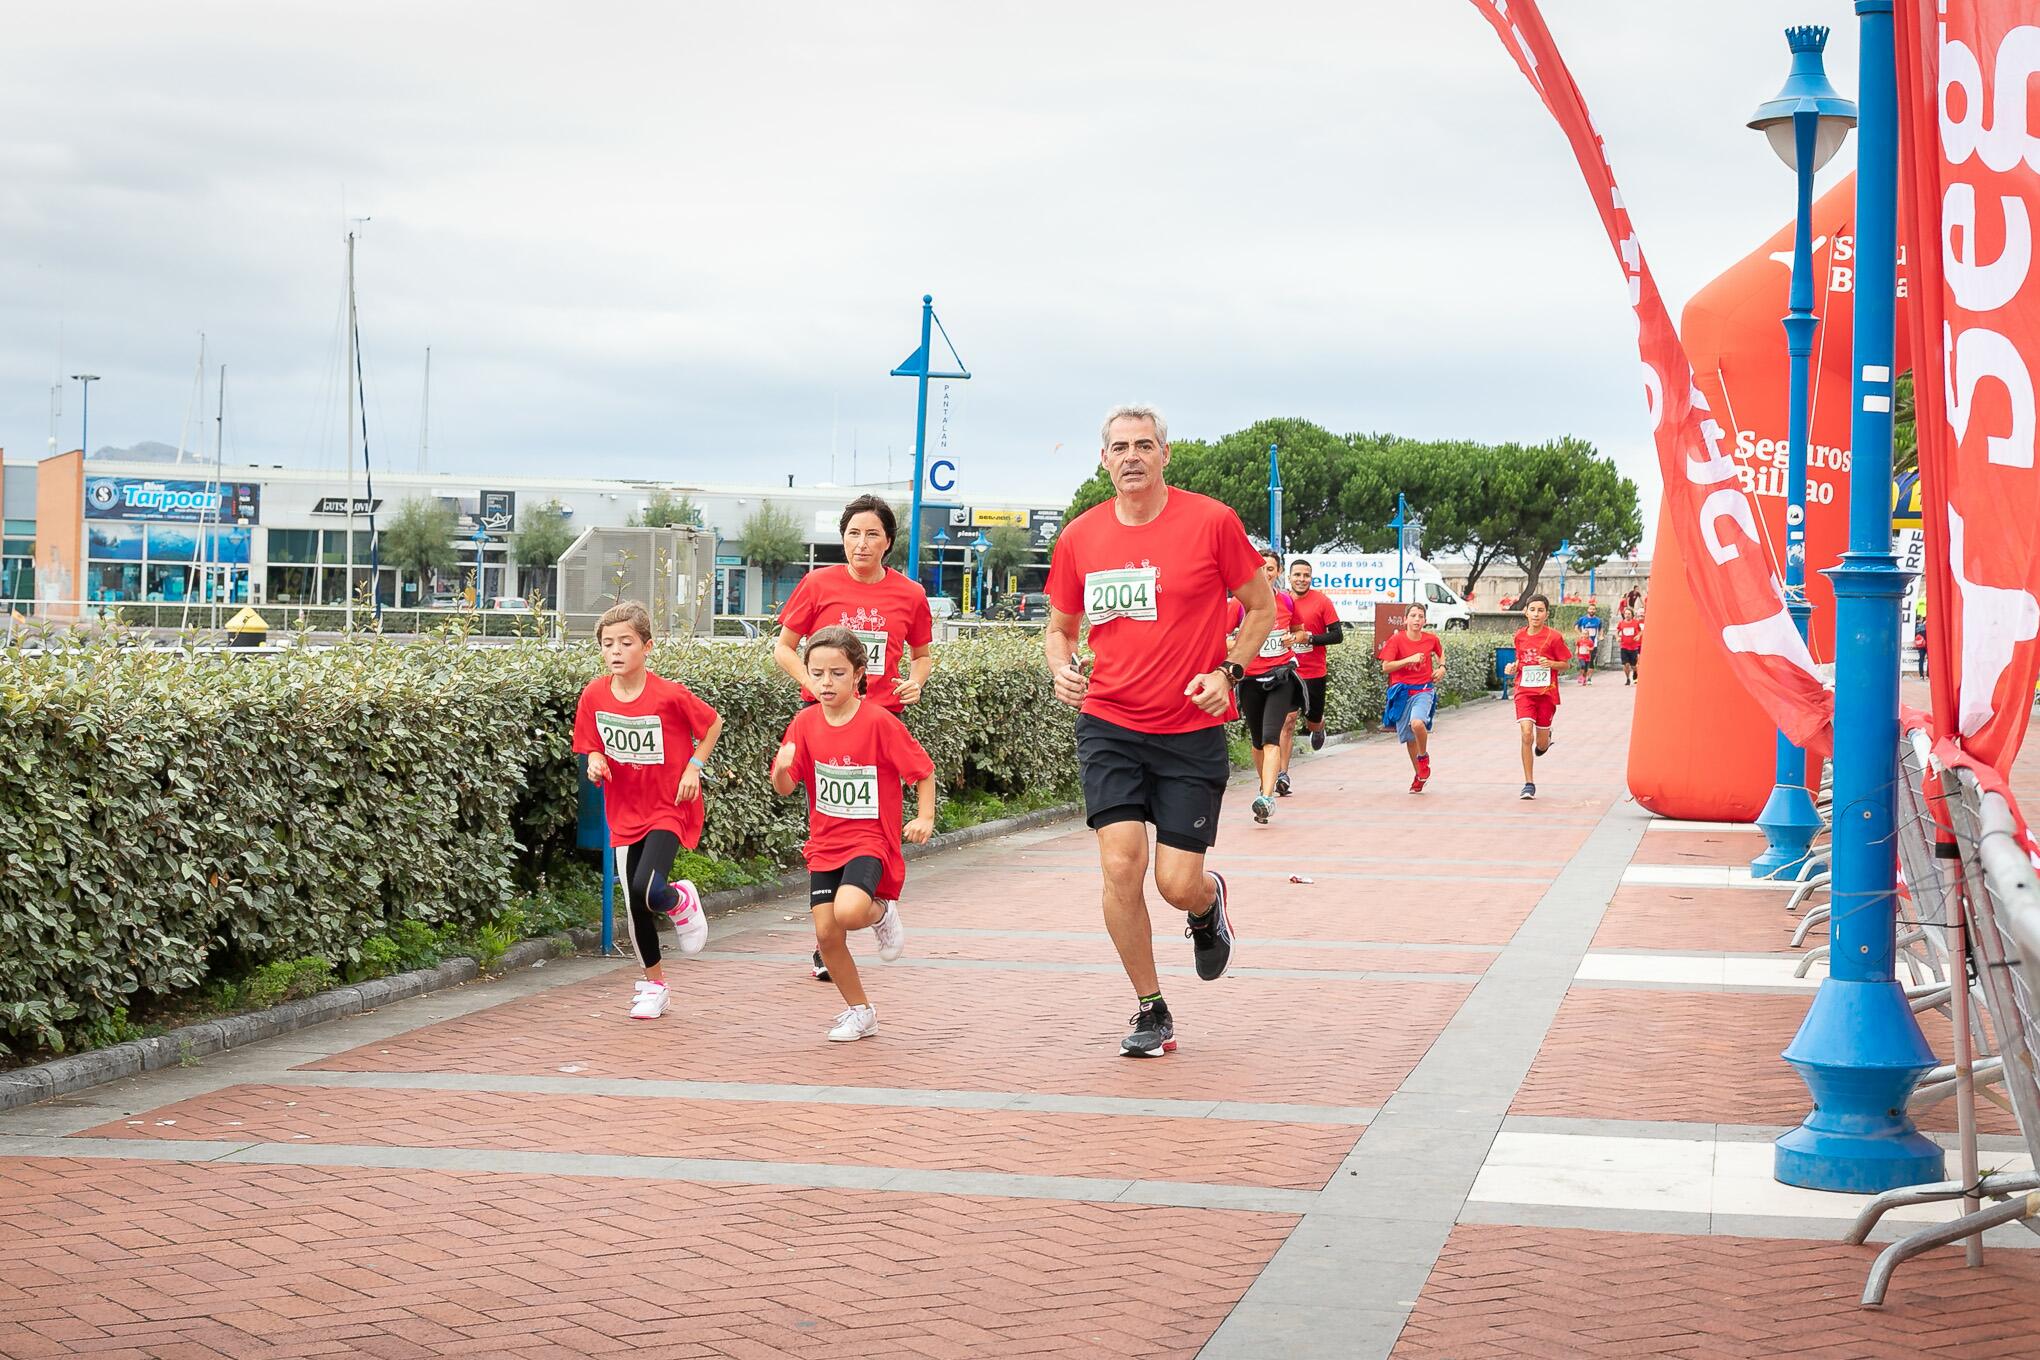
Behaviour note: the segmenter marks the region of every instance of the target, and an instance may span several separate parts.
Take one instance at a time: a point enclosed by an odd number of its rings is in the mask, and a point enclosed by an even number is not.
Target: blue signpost
[[[917,408],[913,490],[906,575],[920,584],[922,506],[928,477],[926,462],[926,440],[928,385],[931,378],[966,380],[971,377],[933,311],[931,294],[923,294],[919,345],[916,351],[891,371],[891,376],[905,376],[917,379]],[[930,342],[932,332],[940,332],[958,366],[956,371],[932,371],[930,367]]]
[[[1269,495],[1270,517],[1269,548],[1279,555],[1284,554],[1283,525],[1283,489],[1280,481],[1278,444],[1272,441],[1269,447]]]
[[[1869,1193],[1943,1179],[1946,1155],[1905,1114],[1908,1094],[1934,1061],[1895,973],[1895,787],[1898,734],[1898,604],[1907,580],[1891,553],[1892,414],[1898,147],[1892,0],[1855,0],[1860,32],[1860,131],[1857,189],[1849,550],[1829,574],[1837,600],[1837,656],[1829,977],[1823,981],[1802,1026],[1783,1055],[1809,1087],[1815,1106],[1800,1126],[1776,1140],[1774,1176],[1787,1184],[1838,1192]]]
[[[1397,532],[1398,560],[1397,603],[1406,603],[1405,592],[1405,582],[1407,578],[1407,570],[1405,558],[1405,538],[1408,521],[1405,494],[1398,491],[1395,516],[1387,523]]]
[[[1830,31],[1824,26],[1797,26],[1784,30],[1792,56],[1791,73],[1777,97],[1761,105],[1748,126],[1766,133],[1774,150],[1797,177],[1796,220],[1788,315],[1784,319],[1790,365],[1785,584],[1787,606],[1802,639],[1807,638],[1811,606],[1805,594],[1806,538],[1806,479],[1809,414],[1808,381],[1814,331],[1811,226],[1813,176],[1840,147],[1856,120],[1855,105],[1835,92],[1825,75],[1822,54]],[[1751,863],[1751,873],[1760,879],[1796,876],[1821,823],[1807,784],[1806,756],[1780,731],[1775,738],[1774,787],[1756,823],[1767,835],[1768,848]]]

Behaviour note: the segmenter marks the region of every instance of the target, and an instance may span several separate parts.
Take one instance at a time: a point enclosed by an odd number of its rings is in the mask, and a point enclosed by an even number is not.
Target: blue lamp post
[[[977,614],[981,617],[987,616],[986,588],[988,577],[986,552],[990,545],[988,537],[981,529],[969,545],[977,554],[975,581]]]
[[[89,403],[90,385],[100,379],[99,375],[86,373],[70,375],[81,384],[81,449],[86,457],[90,458],[89,439]]]
[[[1849,549],[1829,575],[1837,600],[1837,664],[1834,733],[1834,819],[1830,971],[1784,1057],[1807,1084],[1815,1104],[1810,1115],[1774,1144],[1774,1174],[1781,1182],[1815,1189],[1864,1193],[1938,1180],[1945,1175],[1945,1153],[1905,1115],[1908,1094],[1934,1062],[1895,974],[1895,857],[1893,853],[1899,668],[1898,604],[1907,580],[1891,553],[1892,416],[1898,145],[1892,0],[1856,0],[1860,37],[1860,135],[1857,182]]]
[[[1811,224],[1813,175],[1837,152],[1856,121],[1855,105],[1835,92],[1825,74],[1822,55],[1830,30],[1823,26],[1797,26],[1784,30],[1792,55],[1791,70],[1779,96],[1762,104],[1748,126],[1764,132],[1778,156],[1795,173],[1797,184],[1795,235],[1788,314],[1784,320],[1790,366],[1785,581],[1786,604],[1803,640],[1807,635],[1811,607],[1805,592],[1806,540],[1806,476],[1809,415],[1808,378],[1814,332]],[[1806,756],[1781,732],[1776,735],[1773,789],[1756,823],[1767,836],[1768,848],[1751,863],[1751,873],[1760,879],[1795,876],[1821,823],[1806,784]]]
[[[1559,569],[1558,604],[1564,605],[1566,597],[1566,576],[1571,554],[1569,539],[1563,539],[1555,555]]]
[[[491,540],[487,528],[480,520],[478,514],[474,532],[471,539],[475,546],[475,564],[474,607],[477,611],[483,608],[484,548]],[[349,590],[349,598],[351,599],[352,585],[350,581]]]
[[[1284,551],[1283,526],[1283,488],[1280,482],[1278,444],[1272,441],[1269,447],[1269,492],[1270,522],[1269,547],[1280,556]]]
[[[913,491],[909,535],[907,575],[912,581],[921,582],[921,527],[924,490],[929,479],[925,463],[928,387],[931,378],[966,380],[972,376],[957,357],[957,371],[930,371],[930,345],[932,332],[939,330],[954,359],[955,351],[932,308],[932,294],[923,294],[919,348],[891,372],[890,376],[905,376],[917,379],[917,410]]]
[[[1398,558],[1397,603],[1405,603],[1405,583],[1407,575],[1405,556],[1405,536],[1408,520],[1405,494],[1398,491],[1395,515],[1387,524],[1396,530]]]
[[[951,540],[946,527],[939,527],[932,540],[936,546],[935,560],[936,570],[936,593],[939,597],[942,593],[943,551]]]

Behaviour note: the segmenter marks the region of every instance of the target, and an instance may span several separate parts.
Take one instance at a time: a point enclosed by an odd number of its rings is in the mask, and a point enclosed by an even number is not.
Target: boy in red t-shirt
[[[1436,680],[1444,670],[1444,651],[1440,637],[1426,631],[1427,607],[1421,603],[1411,603],[1405,607],[1403,628],[1390,636],[1378,652],[1388,684],[1392,687],[1389,710],[1395,715],[1398,734],[1414,770],[1409,792],[1421,793],[1432,773],[1427,739],[1436,714]]]
[[[698,846],[706,814],[700,779],[724,725],[719,715],[683,685],[648,672],[646,662],[652,635],[650,616],[643,603],[622,601],[599,619],[597,637],[609,673],[590,682],[579,697],[572,750],[587,757],[588,779],[603,789],[605,815],[629,918],[627,931],[644,972],[629,1012],[633,1019],[658,1019],[669,1002],[656,926],[659,913],[672,919],[683,954],[700,953],[709,932],[696,886],[684,879],[668,882],[679,848]]]
[[[1579,632],[1574,642],[1573,652],[1578,664],[1578,683],[1584,685],[1591,684],[1596,648],[1595,634],[1583,628]]]
[[[810,835],[803,849],[810,874],[810,903],[820,955],[847,1006],[828,1033],[830,1041],[855,1041],[876,1032],[877,1020],[847,945],[847,931],[872,928],[883,962],[899,958],[906,939],[896,900],[905,883],[901,839],[925,844],[933,830],[936,796],[932,762],[901,721],[874,701],[863,702],[868,657],[861,639],[850,629],[831,625],[807,637],[803,650],[808,689],[818,702],[801,710],[788,726],[769,773],[776,794],[789,796],[798,782],[807,788]],[[902,784],[917,785],[917,816],[902,828]]]
[[[1616,629],[1619,656],[1625,673],[1625,686],[1633,684],[1637,678],[1643,632],[1643,621],[1635,616],[1632,606],[1625,603],[1621,607],[1619,620]]]
[[[1517,658],[1506,666],[1506,673],[1517,680],[1513,701],[1521,737],[1520,752],[1524,781],[1519,798],[1535,799],[1534,757],[1543,755],[1552,744],[1552,726],[1559,699],[1559,678],[1571,655],[1560,631],[1546,627],[1550,609],[1548,598],[1537,592],[1523,601],[1527,627],[1517,630],[1512,639]]]

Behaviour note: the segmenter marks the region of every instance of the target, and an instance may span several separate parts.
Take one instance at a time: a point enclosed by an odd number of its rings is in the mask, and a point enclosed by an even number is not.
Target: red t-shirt
[[[1517,691],[1527,693],[1550,693],[1555,699],[1559,696],[1558,673],[1554,670],[1543,685],[1526,684],[1523,680],[1524,667],[1552,663],[1562,668],[1570,661],[1570,654],[1562,634],[1548,626],[1534,638],[1526,629],[1517,629],[1512,640],[1519,669],[1515,681]]]
[[[1276,620],[1258,652],[1246,665],[1246,674],[1250,677],[1265,675],[1294,659],[1294,652],[1285,638],[1293,623],[1294,611],[1292,598],[1287,591],[1275,590],[1274,594],[1276,605]],[[1235,600],[1232,604],[1229,635],[1237,631],[1245,616],[1245,607]]]
[[[1619,650],[1640,650],[1643,628],[1641,620],[1629,619],[1620,621],[1616,625]]]
[[[851,575],[848,565],[835,565],[809,572],[799,583],[780,609],[779,624],[804,638],[828,626],[845,626],[855,631],[874,657],[867,671],[867,699],[897,714],[904,706],[895,693],[909,647],[928,645],[932,638],[932,615],[924,589],[898,571],[887,569],[880,581],[864,584]],[[814,697],[804,688],[803,699]]]
[[[833,870],[860,856],[875,856],[884,865],[877,896],[890,900],[898,897],[904,882],[902,784],[919,782],[933,773],[932,761],[898,718],[874,703],[864,702],[842,727],[831,726],[819,704],[801,710],[787,727],[782,740],[797,746],[791,773],[807,790],[810,833],[803,850],[809,871]]]
[[[1323,591],[1314,589],[1293,599],[1295,624],[1314,636],[1325,633],[1338,618],[1335,606]],[[1322,678],[1329,672],[1325,647],[1306,644],[1293,649],[1298,662],[1298,675],[1304,678]]]
[[[1583,634],[1574,642],[1574,652],[1576,656],[1584,660],[1593,656],[1596,651],[1596,643],[1592,634]]]
[[[1379,659],[1385,662],[1420,656],[1425,658],[1416,664],[1385,673],[1388,684],[1424,685],[1434,683],[1437,670],[1442,667],[1445,652],[1439,635],[1427,631],[1412,640],[1404,630],[1397,630],[1380,649]]]
[[[1223,725],[1232,715],[1204,713],[1183,694],[1194,676],[1218,669],[1224,659],[1230,595],[1262,569],[1262,560],[1234,512],[1215,499],[1173,487],[1160,515],[1144,525],[1128,526],[1119,521],[1114,500],[1096,506],[1065,526],[1056,539],[1047,586],[1055,610],[1090,617],[1089,641],[1095,660],[1084,712],[1129,729],[1154,734],[1182,733]]]
[[[647,672],[643,691],[627,704],[614,696],[611,676],[599,676],[585,687],[578,702],[572,750],[578,754],[603,753],[609,765],[610,775],[602,786],[606,819],[612,846],[632,845],[653,830],[672,830],[689,849],[698,845],[704,825],[705,803],[700,794],[684,805],[677,802],[681,774],[701,739],[717,719],[717,713],[682,684]]]

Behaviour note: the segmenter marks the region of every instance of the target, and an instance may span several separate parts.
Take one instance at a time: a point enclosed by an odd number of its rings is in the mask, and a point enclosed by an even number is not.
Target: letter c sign
[[[934,460],[929,466],[927,475],[929,488],[940,493],[947,493],[956,487],[956,465],[952,460],[945,458]]]

